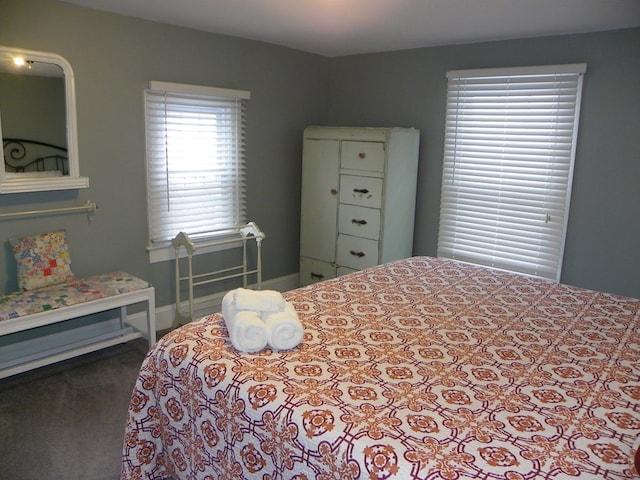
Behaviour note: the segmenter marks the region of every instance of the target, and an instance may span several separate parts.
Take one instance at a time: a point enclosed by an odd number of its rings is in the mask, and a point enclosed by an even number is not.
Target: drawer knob
[[[332,188],[330,191],[331,194],[333,195],[337,195],[338,192],[337,191],[335,188]]]
[[[365,256],[365,254],[364,252],[351,250],[350,253],[352,255],[360,258]]]
[[[310,272],[310,275],[312,279],[321,280],[325,277],[324,276],[323,274],[313,273],[315,272]]]
[[[358,155],[359,160],[360,159],[364,159],[366,158],[366,154],[364,152],[360,152]]]
[[[365,194],[369,193],[369,190],[365,188],[363,189],[354,188],[353,191],[354,193],[358,193]]]
[[[354,218],[353,220],[352,218],[352,222],[353,224],[362,225],[366,225],[367,223],[367,221],[365,220],[359,220]]]

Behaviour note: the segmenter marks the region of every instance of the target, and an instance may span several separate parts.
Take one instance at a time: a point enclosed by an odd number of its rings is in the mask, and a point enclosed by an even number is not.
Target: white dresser
[[[317,127],[309,127],[304,131],[301,217],[300,284],[304,285],[412,255],[416,186],[419,149],[419,130],[406,128]]]

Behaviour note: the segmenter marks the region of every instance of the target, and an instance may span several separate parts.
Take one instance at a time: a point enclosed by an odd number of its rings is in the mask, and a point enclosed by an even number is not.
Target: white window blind
[[[150,242],[152,246],[168,242],[183,230],[196,238],[212,231],[235,226],[245,222],[244,114],[249,92],[160,82],[151,82],[145,93],[147,184]]]
[[[586,64],[475,71],[471,70],[447,72],[448,86],[444,157],[438,248],[438,256],[446,257],[551,279],[559,281],[561,269],[569,208],[583,75]]]

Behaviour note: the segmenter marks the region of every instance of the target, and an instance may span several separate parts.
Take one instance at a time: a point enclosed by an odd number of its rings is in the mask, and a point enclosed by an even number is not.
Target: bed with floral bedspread
[[[294,306],[306,330],[302,344],[290,351],[243,354],[233,350],[220,314],[211,315],[181,327],[162,338],[144,361],[131,400],[123,448],[122,479],[341,479],[585,479],[616,479],[639,478],[634,462],[640,439],[640,300],[601,293],[442,259],[416,256],[284,293]]]

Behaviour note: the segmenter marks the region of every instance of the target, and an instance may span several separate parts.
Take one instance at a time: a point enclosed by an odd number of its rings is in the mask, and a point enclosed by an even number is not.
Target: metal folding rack
[[[180,324],[193,320],[193,291],[194,287],[234,278],[243,277],[243,288],[247,287],[249,276],[255,274],[257,289],[261,289],[262,264],[261,259],[261,245],[265,235],[253,221],[231,229],[206,232],[206,236],[219,237],[210,241],[194,243],[185,232],[181,232],[171,241],[175,251],[176,321]],[[242,242],[242,263],[234,266],[200,274],[194,275],[192,265],[193,256],[197,248],[201,249],[211,247],[220,246]],[[256,258],[256,265],[255,269],[249,269],[247,254],[247,243],[255,240],[257,249]],[[181,282],[187,282],[188,292],[188,313],[183,312],[181,306]],[[188,267],[188,274],[181,277],[180,268],[180,250],[183,246],[185,248]]]

